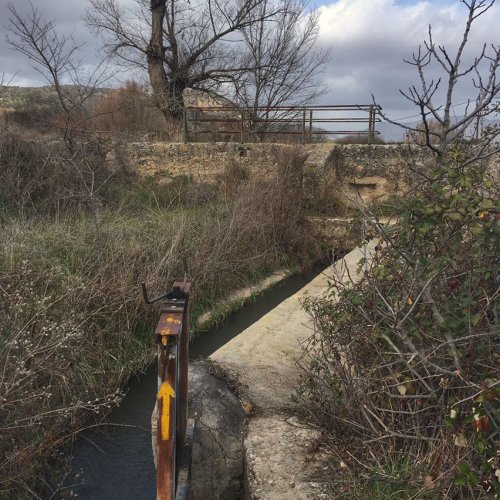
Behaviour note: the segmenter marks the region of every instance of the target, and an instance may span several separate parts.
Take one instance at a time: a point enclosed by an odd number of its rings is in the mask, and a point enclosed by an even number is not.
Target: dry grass
[[[255,281],[277,268],[297,260],[308,262],[318,256],[319,249],[310,239],[301,218],[298,169],[300,158],[282,158],[278,175],[263,181],[229,171],[217,187],[201,185],[188,180],[161,187],[124,172],[112,173],[96,151],[69,160],[59,151],[12,139],[0,184],[10,188],[2,190],[2,239],[0,243],[0,398],[0,497],[28,498],[49,493],[43,476],[56,465],[60,445],[90,421],[99,421],[120,398],[119,390],[131,374],[144,368],[152,357],[151,328],[157,316],[143,305],[138,284],[145,280],[151,290],[163,291],[182,270],[182,259],[185,255],[194,285],[192,320],[232,290]],[[74,176],[56,174],[66,167],[72,173],[87,172],[75,180]],[[88,191],[93,174],[94,188]]]

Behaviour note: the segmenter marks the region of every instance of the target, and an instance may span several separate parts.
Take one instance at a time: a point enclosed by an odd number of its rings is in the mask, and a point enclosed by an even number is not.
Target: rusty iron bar
[[[194,419],[191,418],[187,420],[187,425],[185,439],[183,446],[178,454],[179,460],[178,474],[176,494],[175,500],[188,500],[189,485],[191,470],[191,457],[194,435],[194,431],[195,423]]]
[[[302,113],[302,143],[305,143],[306,141],[306,109],[304,106]]]
[[[372,120],[369,118],[365,118],[354,117],[350,118],[330,118],[332,119],[318,118],[314,119],[314,123],[368,123]],[[250,120],[254,123],[298,123],[302,121],[302,119],[298,120],[297,118],[253,118]],[[189,120],[198,123],[222,122],[223,123],[240,123],[242,118],[232,119],[231,118],[225,119],[202,118],[197,118],[194,120]],[[381,119],[375,119],[376,122],[381,122]]]
[[[233,105],[235,106],[190,106],[186,109],[204,111],[210,110],[221,111],[239,112],[243,109],[254,111],[294,111],[299,112],[306,108],[306,109],[321,110],[343,109],[368,111],[372,107],[378,109],[382,109],[379,105],[369,104],[349,104],[345,105],[319,105],[297,106],[263,106],[249,107]]]
[[[367,135],[367,131],[351,130],[345,130],[333,131],[323,130],[321,131],[313,131],[311,135],[341,135],[354,134],[362,136]],[[258,135],[256,134],[277,135],[300,135],[301,132],[281,130],[262,130],[260,131],[250,131],[247,133]],[[217,133],[232,134],[240,134],[240,131],[232,130],[218,130]],[[209,128],[205,130],[198,130],[197,133],[200,134],[212,134],[215,132]],[[374,134],[379,136],[380,132],[379,131],[375,131]]]
[[[175,500],[177,495],[179,472],[179,460],[184,456],[184,469],[186,468],[185,447],[186,443],[187,419],[188,387],[188,351],[189,343],[188,320],[188,308],[190,288],[190,284],[185,275],[184,280],[175,281],[170,292],[154,299],[149,299],[144,282],[142,288],[145,302],[149,304],[157,302],[161,304],[159,321],[154,333],[158,351],[157,433],[156,437],[157,455],[157,500]],[[182,492],[187,492],[187,481],[183,480]],[[184,472],[182,478],[188,477],[188,473]]]
[[[246,109],[242,109],[240,114],[241,114],[240,133],[240,143],[243,144],[244,142],[244,130],[246,117],[245,114]]]
[[[372,144],[374,140],[375,132],[375,110],[373,105],[371,105],[369,111],[369,123],[368,140],[368,144]]]

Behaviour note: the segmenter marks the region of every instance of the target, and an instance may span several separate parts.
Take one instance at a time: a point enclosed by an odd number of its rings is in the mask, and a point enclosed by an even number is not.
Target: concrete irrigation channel
[[[193,446],[189,499],[304,499],[325,498],[321,492],[321,484],[311,479],[322,466],[322,455],[308,456],[309,445],[317,439],[318,432],[307,427],[297,417],[291,397],[300,382],[300,373],[295,362],[301,355],[300,342],[311,335],[311,320],[301,306],[305,296],[318,296],[325,292],[328,281],[333,273],[356,279],[358,259],[374,251],[372,242],[364,247],[355,249],[334,265],[315,272],[316,276],[291,277],[274,286],[219,327],[205,333],[190,346],[189,391],[189,413],[196,421],[195,438]],[[121,405],[108,419],[110,425],[99,430],[84,433],[74,446],[71,470],[66,481],[69,491],[81,498],[96,499],[152,499],[156,497],[155,470],[151,445],[151,415],[156,399],[157,375],[154,367],[149,373],[131,381],[128,392]]]

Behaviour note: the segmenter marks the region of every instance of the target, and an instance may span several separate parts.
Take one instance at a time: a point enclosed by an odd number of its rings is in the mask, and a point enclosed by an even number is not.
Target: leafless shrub
[[[182,258],[186,257],[194,287],[192,319],[236,288],[246,285],[289,261],[301,259],[306,263],[317,256],[318,247],[305,230],[296,196],[300,158],[290,156],[281,162],[282,174],[264,180],[247,175],[231,192],[198,183],[186,178],[174,185],[153,186],[136,177],[116,179],[99,190],[98,237],[92,208],[86,205],[68,205],[53,213],[49,208],[53,192],[63,192],[66,187],[56,185],[57,175],[50,176],[38,191],[26,190],[25,200],[36,200],[39,208],[35,218],[26,209],[23,218],[2,220],[2,240],[0,244],[0,446],[0,496],[28,497],[52,494],[44,478],[50,468],[57,469],[56,456],[61,444],[87,425],[100,425],[103,417],[120,398],[119,390],[131,374],[143,369],[154,357],[151,333],[156,314],[143,306],[138,284],[145,280],[153,290],[164,290],[182,271]],[[48,155],[50,161],[57,160],[58,169],[64,168],[63,158],[56,156],[56,151],[34,144],[16,144],[10,158],[15,158],[21,185],[35,185],[49,173],[32,169]],[[118,181],[122,181],[121,194],[109,188],[119,189]]]
[[[6,211],[15,211],[21,215],[30,212],[54,213],[78,207],[97,208],[100,202],[99,190],[106,184],[113,174],[106,159],[107,144],[98,138],[86,138],[73,142],[75,153],[70,156],[60,141],[35,141],[26,139],[16,134],[3,134],[0,140],[0,203]]]
[[[105,91],[95,105],[90,122],[95,132],[100,134],[141,138],[146,138],[150,140],[163,140],[167,139],[174,142],[182,140],[181,122],[173,117],[166,121],[155,105],[145,86],[141,85],[134,81],[127,81],[122,87]]]

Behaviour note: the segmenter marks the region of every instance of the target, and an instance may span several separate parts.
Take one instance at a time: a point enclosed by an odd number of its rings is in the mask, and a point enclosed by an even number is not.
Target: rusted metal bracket
[[[178,498],[180,478],[182,483],[182,495],[186,496],[187,492],[189,472],[185,471],[186,465],[189,470],[190,456],[186,459],[185,444],[191,442],[186,438],[187,422],[188,378],[188,350],[189,346],[188,313],[190,283],[185,276],[183,281],[175,281],[170,292],[150,300],[144,282],[142,286],[144,299],[147,304],[161,302],[160,318],[154,333],[158,351],[157,434],[156,438],[157,454],[157,500],[173,500]],[[183,456],[183,473],[179,476],[180,467],[179,462]]]

